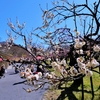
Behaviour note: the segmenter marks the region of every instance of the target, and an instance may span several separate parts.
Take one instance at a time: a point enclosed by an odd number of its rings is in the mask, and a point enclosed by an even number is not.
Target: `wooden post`
[[[84,100],[84,88],[83,77],[82,80],[82,100]]]
[[[93,84],[92,77],[90,77],[90,81],[92,93],[92,99],[94,96],[94,91]]]
[[[100,65],[99,67],[99,77],[100,75]]]

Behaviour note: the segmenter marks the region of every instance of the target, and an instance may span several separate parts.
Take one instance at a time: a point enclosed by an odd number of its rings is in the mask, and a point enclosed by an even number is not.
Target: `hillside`
[[[0,46],[1,44],[0,49],[0,56],[3,56],[5,58],[11,59],[23,57],[28,57],[29,56],[28,52],[21,48],[17,46],[13,46],[9,49],[7,48],[5,44],[7,43],[3,42],[0,42]]]

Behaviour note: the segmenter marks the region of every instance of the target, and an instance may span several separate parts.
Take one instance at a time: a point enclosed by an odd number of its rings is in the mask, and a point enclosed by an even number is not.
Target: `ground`
[[[82,89],[81,85],[78,87],[74,86],[73,83],[74,82],[68,82],[67,87],[66,85],[66,88],[64,84],[60,89],[51,88],[45,93],[43,98],[45,98],[42,100],[81,100],[82,98]],[[99,85],[100,81],[100,75],[95,73],[94,73],[92,77],[93,81],[94,95],[93,97],[91,87],[90,81],[90,77],[85,77],[83,83],[84,83],[83,88],[84,86],[84,95],[83,99],[84,98],[83,100],[100,100],[100,83]]]
[[[57,100],[57,99],[59,95],[57,95],[56,91],[49,90],[44,94],[43,98],[45,98],[42,100]]]

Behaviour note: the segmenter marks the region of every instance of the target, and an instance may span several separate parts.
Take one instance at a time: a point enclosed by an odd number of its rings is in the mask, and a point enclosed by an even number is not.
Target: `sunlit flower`
[[[86,51],[87,56],[90,56],[90,51],[88,51],[90,50]]]
[[[61,63],[57,57],[56,59],[56,63],[60,65]]]
[[[49,61],[51,61],[51,58],[46,59]]]
[[[15,27],[11,22],[9,25],[11,28],[15,30],[16,28]]]
[[[52,61],[51,66],[54,68],[58,65],[57,62],[53,62]]]
[[[64,64],[62,65],[66,66],[66,60],[64,58],[61,62],[61,64]]]
[[[27,48],[32,49],[32,46],[29,44],[28,43]]]
[[[10,49],[10,47],[7,48]]]
[[[54,77],[49,73],[45,73],[45,77],[49,79],[52,79]]]
[[[78,66],[81,67],[86,67],[85,63],[79,62],[78,61]]]
[[[46,17],[46,18],[50,19],[54,17],[54,14],[51,12],[47,12]]]
[[[47,27],[49,25],[47,20],[44,20],[44,26]]]
[[[80,50],[76,50],[77,53],[79,54],[83,54],[83,50],[81,48]]]
[[[86,74],[86,68],[85,67],[81,67],[77,69],[79,70],[78,71],[83,74]]]
[[[32,46],[29,44],[27,45],[27,49],[30,53],[32,49]]]
[[[40,77],[38,78],[42,78],[42,72],[38,72],[37,75]]]
[[[92,68],[99,66],[100,65],[98,61],[97,63],[97,60],[93,58],[92,57],[91,63],[91,67],[94,67]]]
[[[78,38],[76,39],[75,40],[76,43],[80,41],[79,40]]]
[[[79,74],[78,73],[77,69],[76,68],[75,69],[73,65],[70,69],[70,72],[72,76],[75,75]]]
[[[80,32],[76,31],[75,29],[74,31],[76,34],[76,36],[79,36],[80,34]]]
[[[20,77],[23,78],[25,77],[25,72],[23,71],[21,72],[20,73]]]
[[[54,77],[56,76],[55,72],[51,72],[50,74]]]
[[[57,62],[52,62],[51,65],[55,70],[62,74],[67,73],[64,68],[64,66],[61,66],[61,62],[59,65]]]
[[[86,76],[90,76],[91,77],[93,75],[92,70],[91,72],[88,68],[86,71]]]
[[[98,45],[94,45],[93,48],[93,49],[95,52],[99,52],[100,51],[100,47]]]
[[[59,54],[59,51],[58,50],[54,53]]]
[[[39,68],[43,68],[41,64],[39,67]]]
[[[81,56],[77,58],[77,62],[83,62],[85,60],[84,57]]]
[[[26,73],[28,73],[26,72],[31,73],[31,69],[27,68],[26,67],[25,72]]]
[[[42,73],[40,72],[36,73],[38,74],[33,74],[29,76],[28,76],[31,80],[32,78],[32,82],[34,80],[38,81],[41,77],[42,79]]]
[[[75,49],[81,49],[85,44],[85,42],[76,42],[74,46]]]
[[[78,57],[77,60],[78,66],[81,67],[85,67],[86,65],[82,62],[84,61],[84,57]]]
[[[86,64],[87,69],[88,68],[91,68],[91,62],[89,60]]]
[[[25,73],[25,77],[27,81],[28,84],[30,84],[33,77],[32,73],[31,76],[29,73]]]
[[[80,34],[81,33],[77,31],[76,34],[76,36],[79,36]]]

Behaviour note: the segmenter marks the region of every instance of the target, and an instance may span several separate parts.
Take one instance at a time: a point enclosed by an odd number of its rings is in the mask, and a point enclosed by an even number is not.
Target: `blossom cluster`
[[[86,51],[88,57],[89,55],[89,57],[87,60],[85,55],[84,57],[84,52],[82,48],[86,43],[86,42],[82,40],[80,42],[79,34],[80,36],[80,33],[76,31],[75,30],[77,38],[76,37],[74,47],[76,51],[76,53],[80,55],[78,58],[76,58],[78,69],[77,69],[74,67],[73,67],[70,69],[72,74],[77,75],[79,73],[84,74],[88,76],[92,76],[93,72],[90,70],[100,65],[98,61],[92,56],[90,56],[94,54],[92,53],[96,53],[100,52],[100,46],[99,46],[95,44],[96,45],[89,47],[94,50],[92,52],[91,54],[90,51]]]

